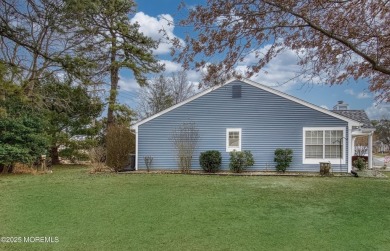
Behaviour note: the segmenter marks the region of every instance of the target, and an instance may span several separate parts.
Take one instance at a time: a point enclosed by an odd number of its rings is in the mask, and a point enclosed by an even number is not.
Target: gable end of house
[[[289,100],[307,107],[326,114],[341,120],[348,122],[350,126],[362,126],[362,123],[333,112],[295,97],[267,86],[260,84],[248,79],[238,79],[234,78],[221,85],[212,87],[193,96],[188,99],[177,104],[138,122],[131,127],[134,129],[136,129],[141,125],[162,115],[171,111],[205,95],[211,92],[220,88],[228,85],[234,83],[232,90],[232,98],[241,98],[241,86],[236,82],[238,81],[242,83],[247,84],[271,93]]]

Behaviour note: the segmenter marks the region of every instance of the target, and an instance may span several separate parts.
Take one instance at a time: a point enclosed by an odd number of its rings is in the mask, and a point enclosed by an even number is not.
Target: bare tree
[[[173,39],[176,49],[177,61],[182,62],[186,69],[192,67],[199,69],[214,66],[209,64],[213,57],[221,56],[222,60],[208,73],[212,74],[223,67],[227,73],[234,69],[237,65],[250,57],[250,61],[245,72],[245,77],[250,77],[259,72],[276,56],[284,50],[293,50],[299,58],[297,63],[302,66],[302,70],[296,74],[304,81],[315,83],[319,79],[328,84],[341,84],[350,78],[357,79],[365,78],[370,81],[369,89],[377,94],[379,100],[390,101],[390,2],[385,0],[356,0],[342,1],[314,0],[310,1],[304,0],[207,0],[205,5],[200,5],[189,9],[187,19],[182,21],[181,25],[194,27],[194,35],[187,36],[185,45],[178,39]]]
[[[203,89],[207,89],[211,87],[224,84],[226,82],[232,78],[235,77],[241,78],[242,74],[232,69],[228,70],[223,65],[217,64],[207,64],[206,69],[202,70],[200,73],[202,80],[202,81],[199,86],[199,88]]]
[[[355,151],[354,155],[357,156],[365,156],[368,152],[368,137],[358,137],[355,141]]]
[[[195,94],[195,89],[194,84],[189,81],[187,75],[186,71],[182,70],[176,73],[172,73],[169,79],[167,80],[171,83],[170,85],[173,98],[174,102],[174,104],[176,104],[183,101],[187,99]]]
[[[390,119],[386,118],[382,118],[382,119],[378,121],[374,121],[375,129],[376,129],[375,134],[380,142],[382,142],[383,145],[387,146],[387,149],[390,149]]]
[[[145,118],[153,115],[189,98],[196,93],[193,83],[188,80],[186,71],[181,71],[177,73],[173,73],[169,76],[161,74],[152,79],[148,81],[148,85],[140,89],[139,93],[139,97],[137,111],[140,118]]]
[[[92,173],[105,171],[107,167],[105,166],[106,150],[106,149],[101,146],[97,146],[99,147],[94,147],[90,149],[89,148],[88,154],[90,162],[92,167],[90,171]]]
[[[160,75],[149,81],[147,86],[140,89],[139,94],[138,106],[137,109],[139,117],[144,118],[151,116],[159,112],[168,108],[173,105],[174,105],[174,101],[172,95],[171,89],[169,85],[170,84],[167,80],[163,75]]]
[[[194,122],[184,122],[172,131],[172,141],[177,152],[177,157],[178,165],[180,169],[183,173],[189,173],[194,152],[197,146],[199,138],[199,131],[196,126]]]

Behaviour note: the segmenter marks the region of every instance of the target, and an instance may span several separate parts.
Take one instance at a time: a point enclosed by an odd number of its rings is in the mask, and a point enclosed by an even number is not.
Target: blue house
[[[193,170],[200,169],[199,162],[199,156],[201,152],[209,150],[219,150],[222,155],[222,169],[229,169],[229,152],[235,150],[239,151],[250,150],[254,156],[255,164],[250,170],[275,171],[274,154],[275,148],[291,148],[293,152],[293,161],[288,171],[311,172],[319,172],[319,162],[331,162],[334,172],[350,172],[352,168],[351,161],[353,132],[362,131],[362,123],[358,121],[320,107],[271,88],[246,79],[236,79],[202,92],[189,99],[139,122],[132,127],[136,132],[136,170],[146,169],[144,156],[153,156],[152,169],[160,169],[173,170],[178,168],[175,148],[171,139],[173,130],[185,122],[193,122],[199,132],[199,140],[192,162]]]

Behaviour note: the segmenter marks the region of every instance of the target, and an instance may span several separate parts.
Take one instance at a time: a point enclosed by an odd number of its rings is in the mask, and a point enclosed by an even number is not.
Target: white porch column
[[[373,148],[373,133],[370,133],[368,136],[368,168],[371,169],[373,168],[373,154],[372,156]]]
[[[355,155],[355,145],[356,137],[352,136],[351,151],[351,156],[349,157],[353,158],[351,157]]]
[[[355,138],[357,138],[352,135],[352,127],[350,124],[348,127],[348,160],[347,158],[348,167],[347,171],[349,174],[352,170],[352,157],[354,154],[354,148]]]

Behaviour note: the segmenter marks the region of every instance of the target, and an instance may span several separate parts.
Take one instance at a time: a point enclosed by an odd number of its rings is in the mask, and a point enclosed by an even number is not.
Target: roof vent
[[[232,88],[232,98],[241,98],[241,85],[233,85]]]

